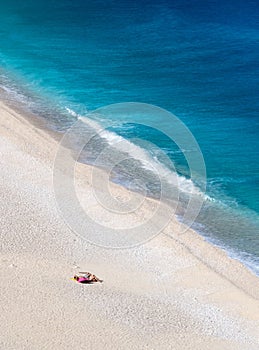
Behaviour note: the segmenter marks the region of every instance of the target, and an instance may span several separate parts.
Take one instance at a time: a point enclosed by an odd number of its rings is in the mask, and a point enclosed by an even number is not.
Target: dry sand
[[[130,249],[105,249],[89,243],[71,231],[58,211],[53,191],[52,168],[58,145],[57,139],[1,102],[0,107],[0,162],[1,166],[0,189],[0,237],[1,241],[0,262],[1,291],[0,308],[0,349],[163,349],[226,349],[255,350],[259,348],[259,280],[240,263],[227,257],[225,253],[204,241],[198,234],[190,230],[183,235],[177,234],[179,225],[174,218],[162,233],[146,243]],[[77,193],[81,194],[83,208],[91,194],[91,166],[79,165],[77,171],[84,174],[84,180],[77,184]],[[80,285],[69,278],[81,270],[89,270],[105,280],[103,284]],[[126,216],[126,222],[139,222],[149,215],[154,201],[148,200],[142,210],[137,211],[134,217]],[[119,198],[137,195],[111,183],[112,192]],[[97,202],[90,205],[89,213],[98,220],[102,220],[102,207]],[[116,221],[106,213],[105,220],[108,226],[125,224],[125,217]]]

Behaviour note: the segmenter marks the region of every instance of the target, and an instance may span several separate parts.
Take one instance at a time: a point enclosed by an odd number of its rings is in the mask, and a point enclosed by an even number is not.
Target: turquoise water
[[[197,223],[197,229],[216,244],[226,247],[231,254],[242,259],[256,271],[258,267],[259,257],[258,219],[259,205],[258,185],[259,181],[258,153],[259,147],[259,83],[259,50],[258,46],[259,32],[259,11],[256,1],[193,1],[189,0],[163,1],[139,1],[135,3],[127,1],[43,1],[8,1],[0,5],[0,84],[16,98],[21,99],[33,110],[42,114],[53,128],[64,130],[71,124],[71,112],[84,116],[87,112],[112,103],[135,101],[153,104],[169,110],[180,118],[192,132],[200,145],[206,164],[208,180],[207,194],[212,200],[206,202]],[[130,125],[115,131],[126,139],[135,136],[151,141],[166,151],[174,162],[178,172],[188,177],[185,160],[172,144],[155,132],[148,135],[145,130]],[[127,169],[119,169],[114,179],[127,185]]]

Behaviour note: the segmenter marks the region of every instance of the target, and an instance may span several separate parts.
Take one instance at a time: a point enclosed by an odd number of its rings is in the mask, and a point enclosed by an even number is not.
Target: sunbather
[[[101,280],[93,274],[92,274],[89,272],[80,272],[79,271],[80,275],[76,275],[74,276],[74,280],[75,280],[80,283],[87,283],[98,282],[102,282],[102,280]]]

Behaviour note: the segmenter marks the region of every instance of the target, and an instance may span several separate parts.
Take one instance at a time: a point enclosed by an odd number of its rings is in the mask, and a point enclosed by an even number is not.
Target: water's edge
[[[58,123],[54,122],[49,119],[49,115],[52,113],[59,113],[59,111],[55,110],[51,113],[51,108],[48,112],[46,117],[44,114],[44,109],[42,113],[37,113],[36,108],[30,108],[30,106],[26,100],[22,100],[23,97],[17,99],[17,95],[7,89],[3,88],[0,91],[0,98],[7,106],[16,111],[37,127],[44,129],[46,132],[54,138],[59,140],[67,129],[67,125],[65,129],[62,128],[62,119],[67,117],[61,114],[59,119],[58,117]],[[244,256],[228,245],[224,245],[223,242],[209,234],[207,234],[201,227],[199,230],[199,225],[193,225],[193,229],[200,235],[206,239],[210,243],[226,252],[229,257],[237,260],[244,264],[250,271],[259,276],[259,265],[257,260],[253,261],[253,256],[245,253],[244,251]],[[118,181],[117,177],[110,179],[116,183],[127,188],[127,184],[122,181]],[[90,161],[84,159],[83,162],[90,165],[94,166],[94,163]],[[71,117],[70,121],[71,125],[75,122],[77,118]],[[179,215],[177,220],[181,221],[181,217]],[[132,190],[137,192],[137,189],[129,188]],[[154,198],[151,194],[150,198]],[[68,122],[66,118],[66,123]]]

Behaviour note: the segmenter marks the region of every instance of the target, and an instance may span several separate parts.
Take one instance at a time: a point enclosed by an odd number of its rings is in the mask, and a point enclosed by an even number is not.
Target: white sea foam
[[[152,157],[148,151],[141,147],[126,139],[121,136],[116,134],[115,132],[109,131],[96,121],[85,116],[81,116],[72,110],[66,107],[67,112],[74,117],[93,128],[99,135],[107,141],[110,146],[128,154],[131,157],[141,162],[142,167],[159,175],[160,179],[166,180],[171,185],[178,188],[182,192],[188,194],[193,194],[201,196],[205,196],[205,199],[210,199],[210,197],[206,195],[194,184],[192,180],[185,177],[176,173],[160,162],[156,157]]]

